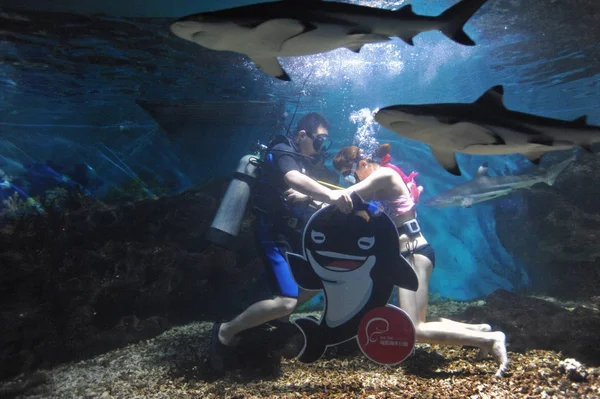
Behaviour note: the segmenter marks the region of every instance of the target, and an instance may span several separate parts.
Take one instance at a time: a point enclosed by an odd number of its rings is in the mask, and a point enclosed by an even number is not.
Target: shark
[[[445,36],[462,45],[474,46],[475,42],[462,29],[469,19],[485,4],[487,0],[463,0],[448,9],[437,17],[423,16],[414,13],[410,4],[396,10],[390,10],[338,2],[315,0],[279,0],[184,16],[170,24],[170,31],[178,37],[212,50],[234,52],[246,55],[258,69],[273,77],[285,81],[291,80],[278,61],[277,57],[290,57],[310,55],[345,48],[358,53],[364,44],[388,42],[395,36],[410,45],[414,45],[413,38],[421,32],[440,30]]]
[[[545,183],[552,187],[557,177],[575,160],[576,154],[570,157],[545,171],[538,171],[537,173],[514,176],[489,176],[487,164],[485,163],[479,168],[475,177],[471,180],[463,184],[458,185],[440,194],[425,201],[425,205],[438,208],[453,207],[463,207],[468,208],[477,203],[491,200],[499,197],[508,195],[514,191],[520,189],[531,189],[531,187],[539,183]]]
[[[586,152],[592,152],[593,144],[600,142],[600,126],[588,125],[586,114],[570,121],[540,116],[511,110],[504,105],[504,86],[496,85],[487,90],[476,101],[469,103],[448,103],[388,106],[375,111],[374,119],[381,125],[403,137],[421,142],[428,145],[439,164],[452,174],[460,176],[461,172],[456,159],[456,153],[492,155],[522,154],[535,164],[539,164],[543,155],[551,151],[567,150],[578,146]]]

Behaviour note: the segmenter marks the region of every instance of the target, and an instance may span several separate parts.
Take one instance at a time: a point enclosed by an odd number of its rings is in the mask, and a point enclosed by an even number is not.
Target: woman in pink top
[[[345,147],[333,158],[334,167],[354,185],[342,191],[347,193],[356,192],[365,200],[381,202],[384,210],[392,219],[398,228],[401,253],[414,267],[419,279],[419,289],[415,292],[400,288],[398,290],[399,306],[408,313],[415,325],[417,341],[433,344],[466,345],[482,348],[481,354],[491,353],[499,365],[496,375],[500,377],[507,367],[508,361],[505,345],[505,334],[499,331],[493,332],[488,324],[473,325],[442,318],[436,322],[426,322],[426,312],[428,301],[428,285],[435,262],[434,252],[423,235],[418,224],[415,206],[423,189],[414,182],[415,172],[407,176],[398,168],[390,163],[390,145],[386,144],[379,147],[374,156],[382,160],[378,162],[362,157],[359,148],[354,146]]]

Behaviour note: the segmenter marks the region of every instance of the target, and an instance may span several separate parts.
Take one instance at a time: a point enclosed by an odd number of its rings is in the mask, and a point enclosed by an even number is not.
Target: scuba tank
[[[278,136],[266,146],[257,142],[255,153],[244,156],[240,159],[236,170],[209,229],[205,236],[208,241],[225,248],[234,251],[238,249],[238,236],[248,203],[251,197],[253,187],[257,181],[266,151],[274,145],[280,142],[284,142],[284,138]]]
[[[214,218],[210,228],[206,234],[206,239],[213,243],[231,250],[236,250],[238,246],[237,237],[244,217],[248,201],[251,194],[252,187],[256,181],[259,166],[256,155],[246,155],[240,159],[238,166],[236,170]]]
[[[205,238],[210,242],[231,250],[238,250],[238,235],[254,187],[259,179],[262,165],[266,162],[272,162],[272,147],[280,143],[290,144],[289,137],[282,135],[277,135],[269,142],[268,146],[258,143],[255,153],[242,157],[219,207],[211,225],[206,234]],[[307,158],[312,162],[319,160],[294,152],[290,152],[295,156]],[[273,150],[279,152],[289,152],[280,150]],[[257,207],[257,211],[265,211]]]

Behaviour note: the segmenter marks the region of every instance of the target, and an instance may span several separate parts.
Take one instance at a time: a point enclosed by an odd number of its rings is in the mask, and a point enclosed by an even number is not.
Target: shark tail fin
[[[444,25],[441,29],[442,33],[452,40],[463,45],[470,46],[474,46],[475,42],[464,32],[463,28],[466,23],[483,5],[488,0],[463,0],[447,10],[438,17]]]
[[[569,165],[571,163],[575,160],[576,156],[575,154],[567,159],[556,165],[547,171],[546,178],[544,181],[550,186],[554,184],[556,179]]]
[[[325,352],[326,346],[319,328],[320,325],[316,318],[309,316],[310,317],[296,319],[294,323],[301,331],[304,337],[304,346],[297,357],[297,360],[303,363],[312,363],[320,359]]]
[[[416,15],[412,9],[412,5],[408,4],[397,10],[395,12],[398,17],[410,19],[416,17]],[[404,41],[407,44],[413,46],[414,44],[413,39],[415,35],[411,33],[406,33],[402,32],[397,35],[397,37]]]

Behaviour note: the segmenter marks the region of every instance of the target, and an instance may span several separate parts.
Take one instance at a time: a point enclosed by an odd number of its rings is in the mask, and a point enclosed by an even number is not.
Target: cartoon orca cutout
[[[345,214],[334,206],[324,207],[313,215],[308,222],[303,233],[303,255],[288,253],[288,258],[292,273],[298,285],[307,290],[324,290],[325,306],[320,321],[313,317],[296,319],[294,322],[304,335],[304,346],[296,358],[303,363],[311,363],[320,359],[328,346],[333,346],[356,338],[361,320],[366,313],[373,309],[386,305],[395,286],[415,291],[418,287],[418,278],[413,268],[401,254],[397,229],[391,218],[373,203],[366,203],[357,193],[352,193],[353,213]]]

